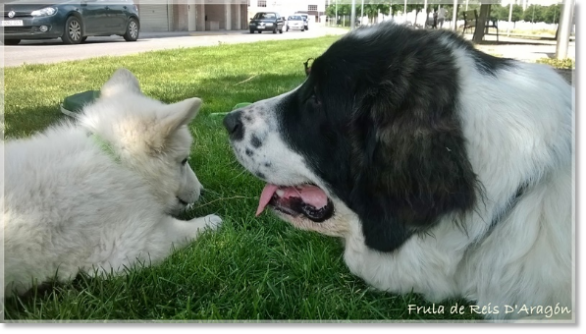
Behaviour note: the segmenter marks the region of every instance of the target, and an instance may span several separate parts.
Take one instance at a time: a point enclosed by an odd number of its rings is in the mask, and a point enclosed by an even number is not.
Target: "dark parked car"
[[[15,45],[24,39],[38,39],[61,38],[65,44],[77,44],[85,41],[88,36],[98,36],[121,35],[127,41],[134,41],[138,39],[140,23],[138,9],[132,0],[23,0],[5,3],[1,24],[4,29],[4,45]]]
[[[249,29],[250,33],[254,33],[256,30],[260,33],[263,31],[269,31],[283,33],[283,28],[285,24],[285,19],[275,12],[257,12],[251,20],[249,24]]]

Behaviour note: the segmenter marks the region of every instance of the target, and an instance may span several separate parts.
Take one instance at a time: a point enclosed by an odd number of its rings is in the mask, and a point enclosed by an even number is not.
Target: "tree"
[[[523,9],[521,5],[514,4],[513,6],[513,10],[511,18],[511,21],[515,23],[523,19]],[[508,5],[507,8],[509,8]]]
[[[543,7],[538,5],[529,5],[523,14],[523,21],[528,22],[534,23],[538,22],[542,22],[544,21],[543,12]]]
[[[338,4],[337,7],[337,12],[338,16],[350,15],[350,13],[351,5],[343,4]],[[326,15],[329,16],[334,17],[336,14],[336,5],[334,4],[330,4],[326,9]]]
[[[491,6],[490,11],[490,19],[496,21],[508,21],[509,19],[509,6],[504,6],[495,4]]]
[[[491,5],[489,4],[482,4],[479,11],[478,18],[478,22],[476,23],[476,27],[474,31],[473,38],[473,42],[476,43],[481,43],[483,38],[485,34],[485,25],[490,15],[490,11]]]
[[[394,16],[399,12],[403,14],[405,10],[404,5],[404,1],[400,0],[391,0],[390,3],[390,7],[392,14],[390,15]]]
[[[410,12],[415,11],[415,16],[414,25],[417,21],[417,18],[419,13],[423,10],[424,6],[423,4],[415,4],[409,5],[408,3],[407,8],[407,12]]]
[[[559,5],[551,5],[543,9],[544,10],[543,17],[545,23],[559,23],[559,21],[561,14],[561,4],[557,4]]]

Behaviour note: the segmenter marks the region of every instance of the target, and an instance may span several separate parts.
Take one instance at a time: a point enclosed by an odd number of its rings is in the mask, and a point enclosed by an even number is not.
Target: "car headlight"
[[[57,13],[57,9],[53,7],[47,7],[42,9],[33,11],[31,13],[32,16],[51,16],[56,14]]]

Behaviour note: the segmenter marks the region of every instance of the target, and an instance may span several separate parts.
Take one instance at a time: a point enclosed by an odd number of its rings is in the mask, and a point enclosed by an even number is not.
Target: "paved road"
[[[63,45],[60,39],[50,40],[23,41],[20,45],[12,46],[4,46],[4,67],[12,67],[27,64],[54,63],[69,60],[78,60],[103,56],[119,56],[149,51],[187,47],[218,45],[220,43],[243,43],[267,40],[276,40],[320,37],[328,34],[335,35],[345,33],[349,30],[330,27],[316,26],[305,32],[294,31],[277,34],[268,33],[258,34],[251,34],[247,31],[209,32],[199,32],[189,33],[185,32],[167,33],[142,33],[141,38],[136,42],[126,42],[120,37],[89,37],[86,43],[78,45]],[[516,59],[533,62],[539,58],[553,57],[555,53],[555,41],[544,41],[526,40],[501,36],[502,44],[494,45],[478,45],[479,49],[486,52]],[[568,51],[568,57],[575,59],[575,42],[571,42]],[[487,36],[488,40],[495,37]]]
[[[309,30],[304,32],[296,31],[284,32],[283,34],[261,33],[251,34],[247,31],[209,32],[189,33],[185,32],[173,33],[142,33],[140,39],[135,42],[126,42],[120,37],[89,37],[86,43],[77,45],[63,45],[60,39],[23,41],[18,46],[4,46],[4,67],[12,67],[27,64],[53,63],[70,60],[78,60],[103,56],[118,56],[150,51],[176,48],[217,45],[221,43],[244,43],[268,40],[274,40],[312,38],[328,35],[345,34],[347,30],[335,28],[314,26]]]

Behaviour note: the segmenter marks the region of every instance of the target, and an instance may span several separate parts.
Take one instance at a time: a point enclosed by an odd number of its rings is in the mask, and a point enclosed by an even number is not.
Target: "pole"
[[[405,0],[404,3],[404,20],[406,24],[407,22],[407,0]]]
[[[335,25],[338,26],[338,0],[336,0],[335,5]]]
[[[510,5],[509,15],[507,29],[507,36],[510,36],[510,28],[512,19],[513,5],[513,0],[511,0]]]
[[[468,11],[468,6],[469,0],[466,0],[465,7],[465,11]]]
[[[427,0],[424,0],[424,6],[423,11],[425,15],[425,19],[423,25],[424,28],[426,28],[427,21],[428,17],[427,8]]]
[[[363,23],[362,20],[363,22],[364,14],[364,0],[362,0],[361,9],[361,14],[360,25],[364,24]]]
[[[457,12],[458,0],[454,0],[453,17],[453,30],[457,30]]]
[[[353,30],[355,29],[356,13],[356,0],[352,0],[351,11],[351,20],[350,27],[351,25],[351,30]]]
[[[570,33],[573,22],[573,14],[574,0],[564,0],[563,10],[559,25],[560,25],[557,42],[556,49],[556,59],[563,59],[567,58],[567,52],[568,50]]]

